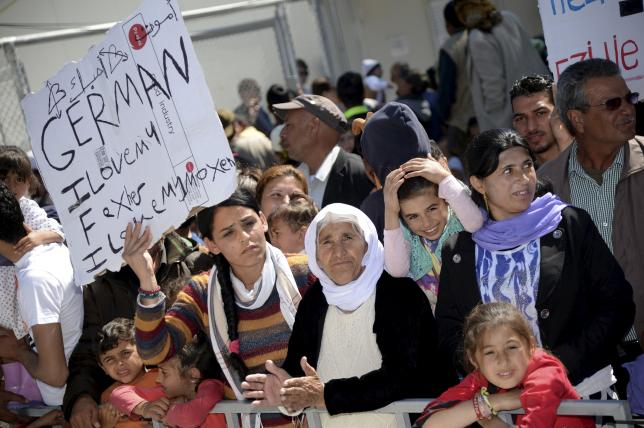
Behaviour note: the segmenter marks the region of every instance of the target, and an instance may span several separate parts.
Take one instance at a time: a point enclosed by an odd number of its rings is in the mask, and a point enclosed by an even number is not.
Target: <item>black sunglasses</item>
[[[589,105],[589,107],[598,107],[603,106],[609,111],[614,111],[620,108],[622,104],[622,100],[624,100],[629,104],[634,105],[638,102],[639,98],[639,92],[629,92],[625,97],[619,97],[611,98],[601,103],[594,105]]]

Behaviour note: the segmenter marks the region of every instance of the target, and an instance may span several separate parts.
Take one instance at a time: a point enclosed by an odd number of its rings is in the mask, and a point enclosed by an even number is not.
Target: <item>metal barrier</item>
[[[563,400],[558,409],[558,415],[577,416],[605,416],[612,417],[616,422],[615,427],[633,427],[634,425],[628,401],[606,400]],[[260,408],[254,407],[247,401],[224,400],[220,402],[212,409],[210,413],[221,413],[225,415],[227,428],[240,428],[239,415],[243,413],[279,413],[279,409],[272,407]],[[395,415],[398,427],[411,428],[410,414],[420,414],[431,399],[408,399],[395,402],[372,412],[382,413]],[[315,409],[307,409],[305,412],[309,428],[322,428],[319,415],[326,411]],[[30,416],[41,416],[55,407],[41,406],[33,408],[24,408],[16,411],[17,413]],[[523,409],[500,413],[523,414]],[[165,428],[161,423],[153,421],[154,428]]]
[[[616,427],[633,427],[632,418],[628,401],[606,400],[563,400],[560,405],[558,411],[558,415],[601,416],[614,417]],[[225,413],[227,428],[240,428],[238,415],[244,413],[279,413],[278,409],[273,407],[261,408],[254,407],[247,401],[226,400],[219,403],[212,409],[212,413]],[[391,414],[395,415],[398,427],[411,428],[410,414],[420,414],[431,399],[408,399],[395,402],[372,412]],[[305,412],[309,428],[321,428],[320,413],[326,413],[322,410],[308,408]],[[500,413],[523,414],[523,409]],[[155,424],[155,428],[159,426]]]

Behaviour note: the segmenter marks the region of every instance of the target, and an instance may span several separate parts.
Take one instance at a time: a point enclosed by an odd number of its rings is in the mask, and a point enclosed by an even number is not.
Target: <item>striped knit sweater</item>
[[[281,312],[279,294],[275,288],[266,302],[261,308],[253,310],[238,308],[238,328],[240,348],[239,352],[250,373],[264,372],[264,362],[269,359],[280,366],[285,358],[291,331]]]
[[[291,331],[281,312],[278,292],[275,288],[269,298],[261,308],[253,310],[238,308],[238,328],[240,348],[240,354],[250,373],[265,373],[265,361],[271,358],[279,367],[286,357]],[[263,427],[270,428],[292,426],[290,417],[286,417],[280,414],[264,414],[261,418]],[[226,393],[231,394],[228,398],[234,399],[234,395],[228,387]]]
[[[169,359],[189,340],[200,330],[204,332],[210,341],[208,325],[209,320],[207,306],[208,272],[193,276],[179,293],[173,306],[165,314],[165,302],[161,301],[153,307],[137,307],[135,322],[137,346],[141,357],[146,364],[158,364]],[[275,289],[262,308],[250,312],[238,307],[240,355],[251,372],[259,372],[268,358],[273,359],[279,365],[285,357],[291,332],[280,311],[278,293]],[[299,290],[302,295],[316,279],[309,271],[306,254],[287,254],[287,259]],[[283,426],[287,421],[290,427],[290,419],[278,416],[262,419],[264,426],[271,427]],[[234,398],[231,390],[226,387],[226,398]]]
[[[193,276],[179,293],[173,306],[165,314],[165,304],[163,300],[153,307],[137,307],[135,320],[136,340],[140,356],[146,364],[156,365],[171,358],[188,341],[201,329],[209,339],[207,300],[208,272]],[[315,277],[310,273],[307,263],[307,256],[302,254],[288,254],[286,256],[300,292],[303,296],[311,283],[315,282]]]

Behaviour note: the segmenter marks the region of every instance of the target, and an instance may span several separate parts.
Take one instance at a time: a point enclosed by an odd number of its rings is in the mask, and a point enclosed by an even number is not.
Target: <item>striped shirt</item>
[[[291,331],[281,312],[278,291],[274,288],[269,298],[261,308],[251,310],[238,307],[238,327],[240,348],[239,353],[242,359],[249,370],[249,374],[266,372],[265,363],[270,358],[279,368],[286,357]],[[293,427],[292,418],[279,414],[262,414],[261,419],[263,428]],[[235,399],[234,395],[226,398]]]
[[[270,359],[280,366],[286,357],[291,330],[281,314],[279,292],[274,288],[269,298],[262,307],[250,310],[238,307],[238,328],[240,348],[239,353],[251,373],[265,373],[265,362]]]
[[[175,302],[169,310],[165,313],[165,299],[160,300],[156,305],[147,307],[138,304],[135,319],[136,342],[140,356],[146,364],[158,364],[169,359],[189,340],[200,330],[207,334],[210,341],[208,309],[208,272],[193,276],[179,293]],[[239,321],[238,326],[240,345],[240,353],[244,362],[253,372],[257,372],[266,360],[261,358],[274,358],[279,365],[286,355],[290,331],[284,320],[280,310],[278,293],[275,289],[263,307],[253,312],[238,308]],[[304,295],[310,284],[316,279],[310,272],[307,265],[308,257],[303,254],[290,254],[286,257],[301,295]],[[262,426],[269,428],[286,427],[293,428],[292,418],[277,414],[267,414],[262,417]],[[235,395],[227,384],[224,391],[226,399],[234,399]],[[262,338],[260,334],[269,334],[277,342],[269,344],[270,338]],[[252,339],[254,343],[246,343]]]
[[[572,205],[583,209],[588,212],[602,237],[612,252],[613,248],[612,242],[613,218],[615,203],[615,192],[622,170],[624,162],[624,146],[619,150],[611,166],[602,173],[602,183],[598,184],[584,169],[577,159],[577,142],[574,141],[568,165],[571,200]]]
[[[178,294],[176,300],[166,314],[165,300],[160,300],[155,306],[146,306],[138,305],[135,318],[135,325],[137,348],[140,356],[146,364],[156,365],[171,358],[180,349],[200,330],[207,334],[210,340],[209,320],[207,304],[208,300],[208,272],[194,275],[191,279]],[[307,263],[308,257],[303,254],[288,254],[286,257],[301,295],[304,295],[310,284],[315,281],[315,277],[310,273]]]

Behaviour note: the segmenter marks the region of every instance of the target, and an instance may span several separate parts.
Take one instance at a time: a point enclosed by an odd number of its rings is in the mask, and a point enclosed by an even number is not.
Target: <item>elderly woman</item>
[[[372,223],[360,210],[344,204],[330,204],[319,212],[309,227],[305,240],[306,251],[309,256],[309,266],[318,279],[303,298],[297,313],[287,356],[281,369],[268,362],[267,369],[271,374],[249,375],[243,386],[246,398],[254,398],[256,405],[282,405],[290,412],[313,406],[326,409],[330,415],[323,415],[324,427],[354,427],[358,426],[381,427],[395,426],[394,416],[362,413],[382,407],[395,400],[412,397],[432,397],[440,393],[454,380],[439,357],[435,322],[428,301],[413,281],[407,278],[394,278],[384,272],[384,252]]]
[[[601,237],[589,215],[583,210],[566,205],[550,193],[539,195],[533,156],[527,145],[516,132],[508,129],[497,129],[484,132],[471,143],[467,155],[474,200],[489,214],[481,229],[473,234],[462,232],[449,238],[443,248],[440,281],[441,286],[436,308],[442,352],[453,356],[462,340],[464,319],[479,302],[505,301],[514,304],[528,321],[540,347],[547,348],[565,364],[570,380],[582,397],[599,394],[604,398],[611,394],[610,387],[615,381],[610,364],[616,355],[617,346],[633,323],[634,306],[630,284],[626,281],[622,270]]]

